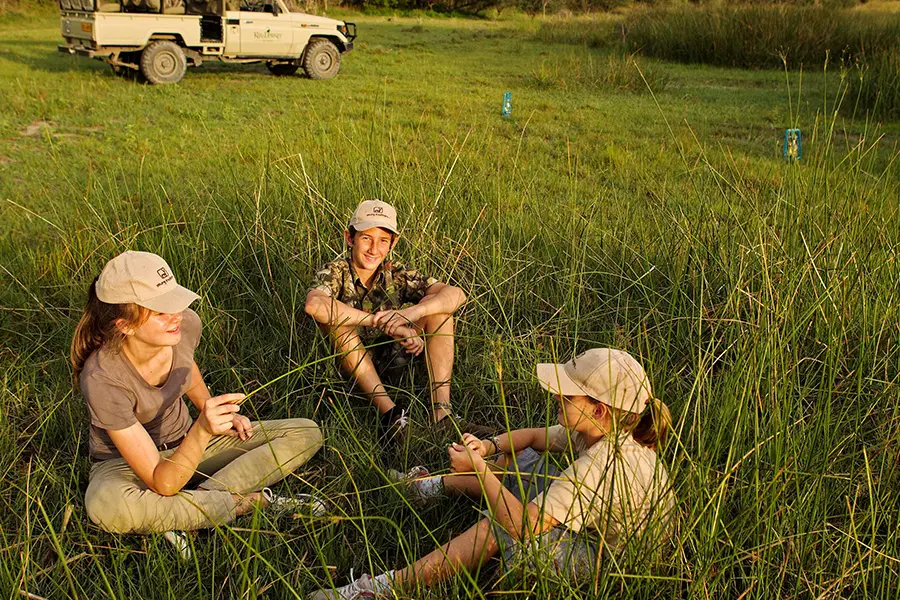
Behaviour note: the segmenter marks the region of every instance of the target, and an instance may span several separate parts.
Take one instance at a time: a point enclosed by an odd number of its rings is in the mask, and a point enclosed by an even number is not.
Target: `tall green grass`
[[[862,112],[866,112],[876,117],[894,120],[900,119],[900,53],[896,48],[869,58],[864,62],[857,64],[855,69],[847,74],[848,86],[848,102]]]
[[[646,10],[633,12],[626,20],[626,42],[629,47],[650,56],[683,62],[747,68],[779,68],[786,62],[790,68],[807,67],[817,68],[830,58],[834,61],[842,57],[863,58],[893,49],[900,34],[900,18],[887,14],[874,14],[817,7],[779,6],[705,7]]]
[[[634,55],[611,53],[605,59],[596,57],[591,53],[574,53],[564,58],[557,58],[552,61],[544,61],[531,72],[534,83],[538,88],[567,90],[580,89],[607,89],[637,93],[643,93],[651,90],[658,92],[663,90],[668,83],[670,77],[658,66],[645,61],[640,65]]]
[[[113,98],[116,126],[74,137],[21,135],[2,146],[2,155],[18,161],[1,184],[0,305],[0,588],[4,596],[153,598],[302,597],[330,579],[401,566],[475,522],[470,502],[451,500],[415,507],[383,477],[385,467],[423,463],[445,469],[445,443],[424,426],[427,397],[422,370],[408,373],[396,395],[413,406],[413,436],[396,458],[376,453],[374,416],[343,382],[302,305],[314,269],[339,252],[341,227],[358,199],[379,196],[397,205],[402,217],[401,258],[464,288],[470,300],[459,316],[454,403],[468,418],[504,428],[552,422],[554,409],[533,379],[534,363],[597,345],[620,346],[639,357],[677,422],[665,455],[679,500],[680,519],[663,565],[647,565],[632,555],[606,564],[595,584],[523,576],[503,579],[493,567],[413,597],[482,596],[495,588],[541,598],[770,597],[893,597],[900,582],[897,483],[900,249],[895,152],[877,145],[879,131],[843,125],[829,105],[776,116],[804,129],[805,157],[787,164],[772,154],[740,152],[676,118],[681,95],[627,95],[604,89],[530,90],[527,71],[546,46],[531,47],[515,39],[472,35],[468,29],[492,24],[447,24],[453,35],[428,34],[439,26],[425,20],[422,35],[438,48],[508,49],[515,72],[498,71],[487,83],[466,76],[460,92],[412,98],[426,75],[441,90],[454,90],[459,67],[474,57],[460,52],[452,69],[426,52],[399,46],[406,37],[370,21],[370,52],[327,88],[246,71],[193,74],[181,88],[142,88],[88,68],[60,73],[17,72],[18,100],[4,116],[17,132],[36,117],[56,127],[88,127],[111,116],[98,99]],[[214,392],[253,388],[288,373],[245,406],[251,417],[314,416],[329,438],[324,452],[284,484],[289,491],[319,490],[333,502],[333,515],[320,519],[263,513],[191,538],[195,559],[182,564],[160,537],[106,535],[87,521],[81,504],[88,475],[85,407],[73,390],[65,353],[89,282],[108,258],[129,247],[165,255],[181,283],[200,292],[204,334],[197,358]],[[494,80],[526,82],[514,90],[514,119],[500,120]],[[599,120],[603,100],[617,106],[616,119]],[[551,48],[548,60],[568,56],[569,48]],[[154,127],[143,128],[149,106],[156,110]],[[796,96],[780,93],[779,103],[796,105]],[[377,71],[396,54],[389,76]]]

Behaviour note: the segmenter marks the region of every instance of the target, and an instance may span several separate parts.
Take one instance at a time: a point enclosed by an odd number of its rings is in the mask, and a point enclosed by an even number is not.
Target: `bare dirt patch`
[[[22,137],[36,137],[41,135],[45,129],[52,133],[53,127],[53,123],[49,121],[39,120],[32,123],[19,132]]]

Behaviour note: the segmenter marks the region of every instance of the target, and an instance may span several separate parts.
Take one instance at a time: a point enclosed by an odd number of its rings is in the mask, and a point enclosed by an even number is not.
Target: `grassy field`
[[[401,456],[390,461],[374,452],[374,416],[341,381],[302,305],[315,267],[339,253],[342,226],[359,199],[381,196],[403,214],[402,258],[466,290],[470,300],[460,316],[454,402],[466,417],[505,428],[547,422],[555,411],[532,377],[534,363],[596,345],[621,346],[640,358],[676,419],[676,433],[664,454],[679,496],[680,524],[666,564],[649,566],[627,556],[584,588],[546,578],[502,579],[493,568],[449,583],[430,597],[482,596],[494,591],[542,597],[697,598],[893,597],[899,584],[898,487],[899,247],[897,126],[835,117],[844,90],[838,71],[762,72],[638,61],[658,87],[648,93],[630,63],[600,49],[541,41],[537,21],[354,17],[361,34],[338,79],[324,82],[270,76],[262,66],[205,66],[174,87],[148,87],[116,78],[106,65],[59,55],[56,16],[0,16],[0,474],[0,593],[1,597],[300,598],[332,577],[342,584],[348,573],[398,567],[475,522],[471,502],[452,500],[417,508],[386,483],[384,468],[422,463],[443,470],[445,443],[424,426],[427,396],[421,371],[412,372],[397,396],[413,406],[413,436]],[[195,306],[206,326],[197,358],[214,392],[250,390],[281,376],[246,407],[251,418],[314,417],[326,430],[327,447],[281,489],[297,492],[317,489],[333,500],[333,515],[319,519],[258,515],[191,537],[195,559],[183,564],[160,536],[110,536],[89,523],[81,506],[89,468],[84,401],[72,387],[67,348],[90,281],[108,259],[126,248],[159,252],[202,300]],[[782,132],[793,125],[804,132],[804,160],[790,164],[780,160]],[[513,118],[499,117],[503,92],[513,92]]]

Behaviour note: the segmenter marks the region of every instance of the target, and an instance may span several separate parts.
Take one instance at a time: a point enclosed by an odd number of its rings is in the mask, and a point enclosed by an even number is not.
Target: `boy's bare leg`
[[[336,350],[342,354],[341,365],[345,373],[354,380],[359,388],[370,400],[380,413],[385,413],[395,406],[387,392],[376,370],[369,353],[363,345],[356,328],[352,326],[338,326],[332,329],[324,325],[319,325],[324,331],[330,334],[334,342]]]
[[[499,551],[499,546],[491,531],[489,519],[485,518],[468,530],[404,569],[395,571],[393,576],[394,584],[398,586],[411,586],[417,584],[429,586],[444,580],[460,570],[474,571]]]
[[[448,314],[435,314],[420,320],[417,325],[426,332],[426,359],[431,387],[431,400],[433,408],[433,421],[437,422],[449,415],[449,411],[444,408],[434,408],[439,404],[450,405],[450,382],[452,374],[454,358],[454,325],[453,316]]]

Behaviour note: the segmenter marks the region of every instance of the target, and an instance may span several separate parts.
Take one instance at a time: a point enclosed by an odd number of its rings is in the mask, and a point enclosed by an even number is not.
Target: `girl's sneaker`
[[[427,468],[423,466],[415,466],[406,473],[394,470],[388,470],[388,476],[391,481],[402,485],[409,489],[418,500],[427,502],[441,497],[445,495],[443,480],[443,476],[431,476]]]
[[[332,589],[322,589],[317,591],[310,596],[310,600],[356,600],[382,598],[386,596],[377,592],[374,578],[367,574],[364,574],[344,586]]]
[[[283,496],[276,494],[269,488],[265,487],[262,491],[263,496],[271,508],[279,511],[299,513],[320,517],[328,514],[329,510],[326,502],[315,495],[307,494],[296,494],[292,496]]]
[[[176,550],[183,561],[189,561],[192,557],[192,552],[185,532],[181,531],[175,531],[171,530],[165,532],[163,535],[164,539],[170,543]]]

